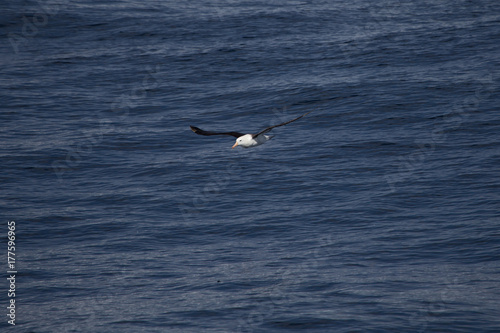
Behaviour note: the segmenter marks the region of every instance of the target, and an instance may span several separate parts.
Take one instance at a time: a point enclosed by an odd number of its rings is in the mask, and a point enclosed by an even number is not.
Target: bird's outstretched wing
[[[286,125],[299,119],[312,112],[313,111],[310,111],[296,118],[285,122],[280,124],[268,127],[260,132],[256,134],[253,134],[252,137],[254,138],[258,136],[266,133],[270,131],[274,128]]]
[[[229,135],[237,138],[241,136],[245,135],[245,134],[237,132],[221,132],[205,131],[199,128],[192,126],[190,126],[191,130],[195,133],[201,135],[207,136],[218,135]]]

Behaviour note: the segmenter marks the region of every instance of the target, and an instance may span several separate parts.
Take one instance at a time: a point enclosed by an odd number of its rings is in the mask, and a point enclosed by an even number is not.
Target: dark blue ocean
[[[5,332],[279,332],[500,332],[500,4],[497,0],[339,1],[311,0],[283,1],[247,0],[140,1],[136,0],[40,0],[36,1],[3,1],[0,5],[0,202],[1,266],[0,329]],[[276,137],[259,147],[230,149],[236,139],[229,136],[198,136],[189,129],[190,124],[206,130],[254,133],[311,111],[302,119],[271,131]],[[8,223],[15,221],[15,255],[8,255]],[[15,269],[15,296],[9,294],[11,269]],[[7,306],[15,300],[14,322]],[[15,265],[8,268],[8,256],[15,256]]]

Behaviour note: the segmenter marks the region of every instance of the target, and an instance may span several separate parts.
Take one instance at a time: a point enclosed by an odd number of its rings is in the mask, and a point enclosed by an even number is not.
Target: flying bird
[[[246,148],[253,147],[260,145],[266,142],[274,136],[265,135],[274,128],[286,125],[299,119],[313,111],[310,111],[298,117],[280,124],[268,127],[261,131],[255,134],[246,134],[238,132],[221,132],[205,131],[199,128],[190,125],[191,130],[195,133],[201,135],[207,136],[218,135],[227,135],[232,136],[237,138],[235,143],[232,148],[239,146]]]

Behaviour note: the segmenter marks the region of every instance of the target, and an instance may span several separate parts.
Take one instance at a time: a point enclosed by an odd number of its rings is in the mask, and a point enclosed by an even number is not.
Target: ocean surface
[[[500,4],[497,0],[383,1],[261,0],[235,1],[41,0],[37,1],[3,1],[0,5],[0,190],[2,253],[1,331],[22,332],[500,332]],[[271,131],[275,138],[257,148],[231,148],[235,138],[228,136],[198,136],[189,129],[190,124],[206,130],[253,133],[311,111],[302,119]],[[8,296],[8,222],[15,224],[15,296]],[[7,307],[13,299],[16,305],[14,328]]]

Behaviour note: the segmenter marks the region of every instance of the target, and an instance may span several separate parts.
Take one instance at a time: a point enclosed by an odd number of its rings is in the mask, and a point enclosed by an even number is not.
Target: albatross
[[[216,135],[227,135],[232,136],[237,138],[235,143],[232,147],[233,150],[237,145],[245,148],[254,147],[260,145],[266,142],[274,136],[265,135],[274,128],[286,125],[299,119],[313,111],[310,111],[298,117],[280,124],[268,127],[261,131],[255,134],[246,134],[238,132],[220,132],[206,131],[194,126],[190,126],[191,130],[195,133],[199,135],[209,136]]]

